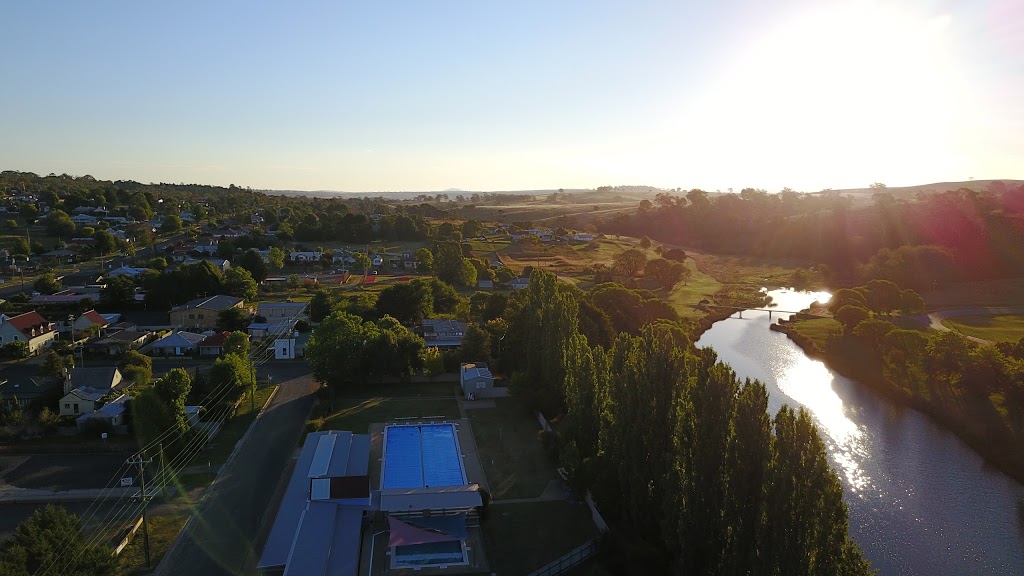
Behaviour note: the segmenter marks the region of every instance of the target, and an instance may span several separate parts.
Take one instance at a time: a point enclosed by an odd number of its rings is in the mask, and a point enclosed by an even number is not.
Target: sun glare
[[[804,181],[829,181],[852,184],[863,183],[865,167],[878,174],[873,179],[895,183],[912,180],[940,165],[955,172],[958,162],[954,144],[958,107],[962,99],[958,67],[944,47],[944,33],[951,24],[950,16],[922,16],[874,3],[861,3],[816,8],[786,21],[740,49],[736,64],[722,72],[721,81],[709,89],[695,107],[691,105],[681,130],[695,138],[686,154],[700,158],[704,167],[715,166],[725,173],[748,172],[755,181],[783,182],[799,173]]]

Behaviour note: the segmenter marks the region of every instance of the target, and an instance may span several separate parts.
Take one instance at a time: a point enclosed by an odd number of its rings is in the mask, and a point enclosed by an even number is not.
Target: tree
[[[351,255],[355,261],[355,268],[361,272],[365,274],[369,269],[371,265],[371,260],[367,254],[360,252],[355,252]]]
[[[62,378],[64,374],[64,370],[69,368],[69,363],[65,361],[64,357],[57,353],[52,351],[47,354],[39,369],[39,374],[44,377],[51,378]]]
[[[444,241],[437,244],[434,250],[434,263],[438,278],[453,285],[472,287],[476,285],[477,273],[475,267],[463,255],[458,243],[450,241]]]
[[[870,309],[878,313],[886,314],[901,307],[902,291],[895,283],[885,280],[873,280],[865,286],[867,293],[867,299]]]
[[[177,214],[172,214],[164,217],[160,227],[160,232],[163,234],[173,234],[180,231],[183,225],[181,218]]]
[[[100,301],[106,306],[118,308],[123,307],[134,302],[136,287],[134,281],[128,275],[124,275],[107,279],[105,287],[101,290],[100,297]]]
[[[223,291],[229,295],[241,298],[245,300],[254,300],[257,295],[257,285],[252,275],[247,269],[240,267],[230,267],[223,275]]]
[[[106,230],[96,230],[93,235],[93,239],[95,240],[94,246],[100,255],[105,255],[115,251],[117,248],[117,240],[111,233]]]
[[[911,289],[904,289],[901,294],[901,299],[900,308],[903,313],[912,314],[922,313],[926,308],[926,304],[923,298],[915,291]]]
[[[0,348],[0,352],[4,357],[16,359],[28,357],[29,353],[28,344],[24,341],[19,340],[5,344]]]
[[[489,333],[474,322],[468,325],[464,334],[460,351],[463,362],[490,362],[490,337]]]
[[[170,408],[173,417],[181,434],[187,434],[191,427],[185,408],[187,399],[192,386],[192,381],[188,373],[183,368],[174,368],[154,384],[155,391]]]
[[[250,354],[250,340],[247,333],[240,331],[233,331],[225,339],[222,349],[222,354],[235,354],[246,359]]]
[[[863,321],[870,317],[870,312],[865,308],[849,305],[839,309],[834,315],[836,320],[843,325],[845,334],[852,334],[857,326]]]
[[[309,307],[309,311],[310,319],[314,322],[320,322],[330,314],[333,308],[334,304],[330,295],[325,290],[318,290],[311,299]]]
[[[276,272],[282,269],[284,265],[285,253],[279,248],[275,247],[271,247],[268,254],[269,268]]]
[[[117,572],[118,559],[102,546],[91,545],[84,536],[80,520],[64,508],[49,504],[45,507],[37,509],[16,527],[13,534],[0,551],[0,573],[13,576],[73,574],[77,576],[105,576]]]
[[[432,274],[434,270],[434,257],[432,252],[426,248],[421,248],[416,251],[414,258],[419,272],[425,274]]]
[[[613,259],[613,269],[620,275],[630,277],[636,276],[644,267],[647,261],[646,255],[641,251],[637,249],[630,249],[616,255]]]
[[[218,313],[217,322],[217,329],[223,331],[245,331],[251,322],[251,316],[248,310],[240,307],[234,307],[223,310]]]
[[[48,235],[53,236],[72,236],[75,232],[77,227],[68,214],[61,210],[53,210],[45,217],[45,225]]]
[[[255,282],[259,283],[264,281],[269,273],[269,268],[264,261],[262,256],[254,249],[250,249],[243,254],[238,260],[237,266],[241,267],[249,272]]]
[[[481,223],[475,219],[471,219],[464,222],[461,227],[462,236],[465,238],[470,238],[479,236],[483,229]]]
[[[33,286],[36,291],[45,294],[52,294],[62,289],[60,284],[52,273],[46,273],[34,282]]]
[[[135,385],[140,387],[148,384],[152,377],[152,360],[150,357],[133,350],[129,350],[123,355],[118,365],[118,367],[127,380],[131,380]]]
[[[882,341],[889,332],[896,329],[896,326],[890,322],[876,318],[868,318],[858,323],[853,330],[853,335],[866,343],[877,353],[881,352]]]
[[[833,314],[841,308],[848,305],[856,306],[864,308],[868,307],[867,301],[862,293],[856,290],[844,288],[838,290],[833,294],[828,303],[828,308]]]
[[[317,380],[332,388],[341,388],[353,382],[362,371],[362,360],[364,352],[369,343],[377,340],[378,329],[374,325],[367,323],[357,316],[341,311],[336,311],[326,318],[313,332],[306,347],[306,357],[312,368]]]
[[[208,376],[214,389],[227,388],[227,402],[234,402],[255,385],[255,369],[252,362],[249,358],[244,358],[235,353],[224,355],[216,360],[209,370]]]
[[[432,292],[426,284],[418,282],[403,284],[395,284],[384,289],[379,294],[376,306],[378,312],[381,316],[389,315],[406,324],[419,322],[424,318],[430,316],[433,310],[432,301]]]
[[[12,247],[11,252],[13,255],[26,257],[30,254],[31,248],[27,240],[23,238],[16,238]]]
[[[662,253],[662,257],[668,260],[680,262],[684,262],[687,257],[686,253],[682,250],[678,248],[673,248],[666,250]]]
[[[640,248],[647,249],[651,247],[652,243],[651,239],[645,235],[639,241]]]
[[[644,271],[645,276],[649,277],[655,280],[665,288],[670,288],[680,281],[684,275],[685,266],[678,262],[673,262],[663,258],[659,258],[647,262]]]

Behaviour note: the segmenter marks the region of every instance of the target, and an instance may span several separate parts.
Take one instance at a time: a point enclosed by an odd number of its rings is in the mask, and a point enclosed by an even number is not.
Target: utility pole
[[[141,493],[140,497],[143,503],[142,514],[143,526],[144,548],[146,564],[147,568],[151,567],[151,561],[147,517],[146,512],[150,498],[146,492],[145,477],[145,465],[152,462],[152,460],[144,460],[141,453],[125,462],[130,465],[137,465],[141,486]]]

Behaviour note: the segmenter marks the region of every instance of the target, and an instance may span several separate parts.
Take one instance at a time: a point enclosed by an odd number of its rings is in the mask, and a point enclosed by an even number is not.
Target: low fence
[[[112,556],[118,556],[127,545],[131,543],[135,535],[143,523],[143,518],[140,516],[131,526],[126,528],[126,533],[112,551]]]
[[[585,543],[545,566],[529,574],[529,576],[556,576],[564,573],[588,559],[597,553],[598,548],[596,539]]]

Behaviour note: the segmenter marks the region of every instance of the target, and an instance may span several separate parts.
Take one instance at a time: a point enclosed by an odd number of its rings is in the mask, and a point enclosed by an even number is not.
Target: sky
[[[40,2],[0,3],[0,169],[113,179],[248,186],[259,189],[363,191],[512,190],[634,185],[725,190],[747,187],[812,191],[858,187],[880,182],[893,186],[987,178],[1024,179],[1024,3],[1017,0],[862,0],[688,1],[520,0],[516,2],[379,0],[163,2]]]

